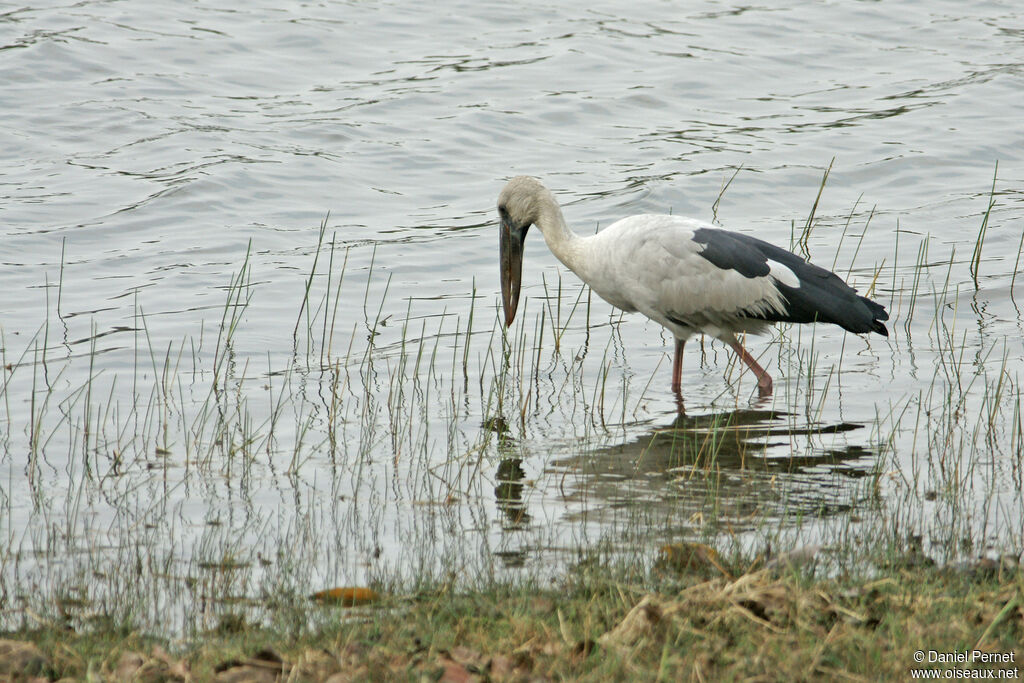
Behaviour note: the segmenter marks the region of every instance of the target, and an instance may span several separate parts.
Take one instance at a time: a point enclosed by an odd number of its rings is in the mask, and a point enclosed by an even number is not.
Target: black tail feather
[[[883,336],[888,337],[888,331],[883,322],[889,319],[888,313],[883,306],[865,297],[859,297],[862,302],[866,305],[872,314],[871,331],[875,332]]]

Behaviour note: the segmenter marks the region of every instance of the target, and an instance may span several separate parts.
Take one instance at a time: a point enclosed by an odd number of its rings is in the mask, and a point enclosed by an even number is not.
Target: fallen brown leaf
[[[475,674],[467,669],[467,667],[447,656],[442,655],[438,659],[438,664],[443,667],[443,671],[439,679],[440,683],[473,683],[484,680],[482,676]]]
[[[275,652],[268,649],[258,651],[252,658],[241,660],[230,660],[215,667],[217,673],[216,680],[222,683],[258,683],[278,681],[289,672],[290,666]]]
[[[602,645],[617,647],[633,647],[642,641],[658,638],[662,635],[670,607],[667,603],[652,595],[648,595],[630,610],[620,623],[610,631],[602,635],[597,641]]]
[[[455,646],[448,653],[451,659],[465,666],[471,671],[479,673],[487,669],[488,658],[478,652],[462,646]]]
[[[189,676],[188,668],[185,663],[173,660],[161,647],[155,646],[152,657],[148,657],[138,652],[131,651],[122,653],[115,668],[110,674],[110,680],[117,681],[130,681],[134,683],[143,683],[188,680]]]
[[[498,654],[491,658],[489,673],[492,680],[499,682],[528,675],[533,669],[533,660],[526,652],[518,652],[511,655]]]
[[[217,673],[215,680],[219,683],[276,683],[281,680],[281,671],[259,666],[255,666],[248,664],[243,664],[238,666],[233,666]]]
[[[186,660],[176,659],[170,656],[161,646],[157,645],[153,647],[152,654],[153,658],[164,662],[168,668],[168,673],[179,678],[186,679],[190,677],[190,665]]]
[[[339,672],[332,675],[325,679],[324,683],[357,683],[368,680],[372,680],[369,670],[366,666],[361,666],[351,670]]]
[[[371,589],[363,587],[337,587],[311,594],[310,599],[326,604],[334,604],[348,607],[365,605],[380,600],[379,594]]]
[[[38,674],[47,663],[47,658],[39,648],[32,643],[14,640],[0,639],[0,675],[17,675]]]
[[[112,673],[115,680],[128,680],[138,672],[142,668],[145,663],[145,658],[140,654],[136,652],[123,652],[120,657],[117,665]]]

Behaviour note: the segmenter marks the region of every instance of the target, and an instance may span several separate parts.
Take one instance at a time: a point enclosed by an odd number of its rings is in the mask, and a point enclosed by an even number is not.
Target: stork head
[[[506,326],[510,326],[514,319],[519,301],[524,240],[528,230],[539,218],[543,201],[551,194],[537,179],[527,176],[517,176],[508,182],[499,195],[498,208],[500,219],[500,270],[503,305]]]

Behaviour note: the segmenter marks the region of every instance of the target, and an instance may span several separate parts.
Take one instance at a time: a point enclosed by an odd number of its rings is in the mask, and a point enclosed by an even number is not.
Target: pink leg
[[[681,378],[683,351],[685,340],[676,338],[675,343],[675,348],[673,364],[672,383],[672,391],[678,394],[681,390]]]
[[[771,394],[773,385],[771,377],[742,346],[734,336],[726,341],[744,363],[753,371],[757,378],[759,393],[760,396],[767,396]]]

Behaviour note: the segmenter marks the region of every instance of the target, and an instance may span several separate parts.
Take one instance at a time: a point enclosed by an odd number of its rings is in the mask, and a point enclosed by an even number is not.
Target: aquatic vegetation
[[[671,395],[655,382],[668,351],[627,332],[644,323],[615,314],[577,283],[550,272],[525,293],[517,323],[503,332],[494,284],[471,286],[441,303],[415,291],[397,297],[378,246],[342,243],[324,219],[291,301],[263,281],[251,251],[226,282],[213,324],[157,335],[140,290],[129,325],[68,340],[64,304],[67,273],[48,287],[45,320],[32,337],[4,335],[0,456],[5,482],[0,489],[0,588],[3,628],[23,627],[35,621],[75,626],[128,623],[144,630],[191,635],[238,617],[270,625],[299,612],[314,625],[328,616],[309,607],[308,595],[338,586],[371,587],[382,596],[448,585],[466,588],[556,582],[588,562],[644,581],[665,544],[699,541],[729,558],[751,558],[814,546],[813,570],[827,575],[869,573],[911,557],[947,565],[986,554],[1020,553],[1023,515],[1019,340],[1001,320],[1009,298],[985,299],[989,287],[1013,289],[1008,259],[960,259],[955,247],[912,235],[875,208],[822,217],[818,201],[796,243],[810,251],[834,242],[833,262],[859,289],[888,303],[897,334],[887,342],[866,342],[821,328],[780,327],[761,358],[781,374],[771,402],[756,402],[751,381],[716,343],[694,344],[684,373],[692,413],[677,417]],[[895,227],[892,263],[855,264],[867,231]],[[263,301],[280,316],[279,339],[249,336],[246,316]],[[982,218],[992,231],[1000,212],[994,189]]]

